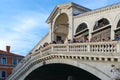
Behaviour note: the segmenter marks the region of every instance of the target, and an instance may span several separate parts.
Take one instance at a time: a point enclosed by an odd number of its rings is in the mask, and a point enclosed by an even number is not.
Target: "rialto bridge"
[[[65,44],[52,44],[40,50],[33,54],[27,55],[23,62],[18,65],[13,71],[13,74],[7,79],[10,80],[57,80],[68,80],[70,79],[66,79],[70,76],[71,76],[77,80],[83,79],[84,80],[118,80],[120,79],[120,42],[118,42],[114,41],[116,42],[111,42],[91,43]],[[75,79],[71,79],[69,80],[74,80]],[[117,79],[118,77],[119,79]]]
[[[57,5],[46,21],[49,25],[50,26],[50,30],[46,36],[35,46],[23,60],[23,61],[18,64],[16,68],[14,68],[12,74],[9,76],[7,80],[120,80],[120,40],[119,42],[120,36],[120,4],[117,4],[102,8],[94,10],[91,10],[82,6],[80,6],[74,3],[65,3],[67,4],[63,4]],[[73,38],[78,42],[76,43],[72,43],[68,44],[68,40],[73,39]],[[50,44],[41,48],[39,47],[42,45],[46,42]],[[57,44],[50,43],[54,40]],[[61,40],[64,44],[59,43]]]

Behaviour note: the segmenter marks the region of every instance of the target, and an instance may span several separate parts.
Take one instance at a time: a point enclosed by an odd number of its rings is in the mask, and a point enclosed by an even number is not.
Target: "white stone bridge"
[[[102,42],[86,43],[82,43],[64,44],[53,44],[49,45],[46,47],[41,49],[34,53],[30,54],[25,57],[24,61],[19,64],[13,71],[12,75],[8,77],[8,80],[57,80],[80,80],[80,76],[82,80],[120,80],[120,41],[113,41],[111,42]],[[62,73],[61,70],[62,72],[67,74],[67,78],[64,79],[62,75],[57,77],[53,76],[56,74]],[[75,68],[81,71],[80,72],[74,73],[74,69]],[[48,69],[48,70],[49,71],[45,73],[44,69]],[[75,79],[71,78],[73,77],[78,77]],[[68,67],[68,73],[65,72],[67,72],[66,70]],[[52,66],[52,69],[49,69],[50,67]],[[74,67],[73,68],[69,68],[70,67]],[[52,73],[56,73],[54,74],[52,75]],[[58,64],[59,66],[59,67],[57,66]],[[47,68],[44,67],[47,66]],[[73,69],[73,71],[69,71],[72,70]],[[77,75],[77,76],[75,75],[76,73]],[[58,78],[62,77],[61,78],[61,79]],[[59,69],[62,68],[64,69]],[[51,73],[51,76],[48,75],[50,75]],[[48,77],[49,79],[46,78]],[[52,65],[50,66],[48,65]],[[82,75],[83,74],[85,75]]]
[[[25,58],[13,71],[11,75],[12,76],[9,76],[7,80],[120,80],[120,41],[111,41],[116,39],[116,34],[118,35],[117,38],[120,38],[120,4],[110,5],[112,6],[104,7],[99,9],[93,10],[87,8],[74,3],[67,3],[65,4],[60,4],[56,6],[46,21],[49,26],[50,29],[47,35],[43,38],[42,39]],[[61,44],[51,44],[45,47],[40,50],[38,50],[40,45],[42,45],[46,42],[50,43],[53,41],[62,41],[65,43],[70,39],[72,40],[73,38],[79,41],[86,42],[86,39],[88,42],[93,41],[93,42],[89,43],[83,43]],[[102,41],[107,41],[105,42],[100,42]]]

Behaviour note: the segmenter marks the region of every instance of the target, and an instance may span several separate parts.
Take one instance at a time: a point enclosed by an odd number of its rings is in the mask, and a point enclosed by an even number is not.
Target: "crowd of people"
[[[110,37],[100,39],[96,37],[93,37],[90,42],[101,42],[110,41],[111,40]]]
[[[67,40],[66,44],[78,43],[82,43],[95,42],[103,42],[107,41],[105,42],[109,41],[116,41],[120,40],[119,36],[116,34],[114,39],[112,40],[111,39],[110,37],[99,39],[96,37],[91,38],[91,40],[90,40],[86,37],[84,37],[84,39],[77,38],[69,39]],[[59,41],[55,41],[49,42],[51,43],[46,42],[42,45],[40,45],[39,49],[34,50],[37,51],[44,47],[48,46],[50,44],[64,44],[66,43],[62,40],[57,40]]]

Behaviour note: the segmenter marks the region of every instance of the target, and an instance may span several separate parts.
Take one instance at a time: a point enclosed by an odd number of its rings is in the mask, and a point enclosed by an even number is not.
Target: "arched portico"
[[[119,20],[117,22],[115,28],[116,26],[114,38],[117,36],[119,39],[120,37],[120,17]]]
[[[65,42],[65,41],[67,38],[69,30],[69,27],[68,20],[69,22],[68,17],[66,13],[63,13],[59,15],[56,19],[54,24],[53,33],[54,41],[58,42],[61,41]]]
[[[120,13],[118,13],[115,18],[114,20],[113,29],[112,28],[113,32],[113,40],[115,39],[115,35],[116,33],[119,37],[120,38],[119,34],[120,36]]]
[[[120,18],[119,20],[116,27],[115,34],[118,35],[119,39],[120,37]]]
[[[120,26],[120,13],[118,13],[118,16],[117,14],[114,20],[114,26],[113,30],[115,30],[119,28],[120,28],[119,24]]]
[[[73,68],[77,68],[76,69],[84,72],[88,74],[89,72],[89,75],[94,76],[95,79],[95,80],[111,80],[113,79],[108,75],[104,73],[104,72],[100,70],[95,68],[95,66],[90,66],[90,65],[86,63],[81,63],[83,62],[80,63],[79,61],[71,60],[55,59],[50,59],[52,60],[45,61],[43,65],[43,63],[39,64],[38,64],[34,66],[21,77],[21,79],[28,80],[26,79],[30,79],[26,77],[30,77],[30,74],[34,71],[38,69],[41,70],[39,69],[47,65],[56,64],[62,64],[70,66],[73,66]],[[94,80],[94,79],[89,79],[90,80]],[[89,80],[88,79],[85,79],[85,80]]]
[[[96,21],[94,26],[93,29],[92,33],[92,37],[91,41],[93,42],[106,41],[110,41],[111,39],[111,25],[110,21],[106,18],[100,18],[100,19]]]
[[[76,30],[75,32],[75,36],[74,36],[78,42],[88,42],[89,31],[88,26],[84,21],[83,23],[79,24],[79,25]]]

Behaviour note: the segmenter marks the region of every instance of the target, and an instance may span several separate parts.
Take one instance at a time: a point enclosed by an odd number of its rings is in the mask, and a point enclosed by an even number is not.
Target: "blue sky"
[[[8,45],[12,46],[11,47],[11,52],[23,55],[25,56],[41,39],[49,30],[49,28],[47,24],[45,22],[48,17],[56,5],[59,4],[70,2],[73,2],[91,9],[95,9],[103,7],[109,5],[113,4],[118,3],[120,2],[120,0],[0,0],[0,37],[1,35],[0,42],[0,48],[1,50],[5,50],[5,46]]]

